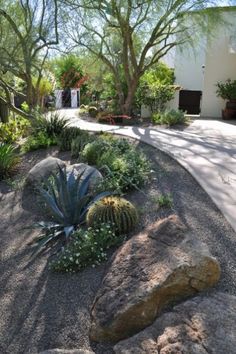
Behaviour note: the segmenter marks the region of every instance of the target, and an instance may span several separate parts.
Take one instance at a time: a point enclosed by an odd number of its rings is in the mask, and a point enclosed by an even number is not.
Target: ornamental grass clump
[[[16,150],[14,146],[10,144],[0,143],[0,180],[1,180],[9,176],[14,170],[16,166],[19,162],[19,158],[16,153],[15,150]]]
[[[65,248],[59,255],[56,259],[51,262],[50,267],[53,270],[59,272],[75,272],[89,266],[93,267],[97,266],[107,259],[107,250],[113,246],[115,246],[121,243],[122,239],[116,236],[113,230],[113,225],[105,223],[100,223],[100,225],[92,228],[90,227],[86,230],[81,229],[75,232],[72,236],[69,244]]]
[[[136,209],[134,205],[128,201],[123,198],[118,197],[114,196],[108,196],[95,203],[89,210],[86,217],[87,223],[90,226],[96,225],[100,222],[107,223],[113,223],[116,234],[120,235],[129,233],[135,228],[138,222],[138,214]]]

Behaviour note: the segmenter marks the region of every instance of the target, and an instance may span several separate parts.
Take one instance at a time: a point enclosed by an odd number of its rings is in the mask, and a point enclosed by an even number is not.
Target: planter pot
[[[224,108],[226,109],[222,110],[222,118],[225,120],[236,119],[236,109]]]
[[[232,99],[226,103],[226,109],[236,110],[236,99]]]

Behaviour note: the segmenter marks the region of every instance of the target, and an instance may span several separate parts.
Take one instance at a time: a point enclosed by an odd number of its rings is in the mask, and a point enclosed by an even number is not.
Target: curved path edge
[[[231,225],[236,232],[236,126],[229,126],[224,123],[215,121],[201,121],[195,122],[188,128],[184,131],[179,131],[171,129],[155,128],[142,128],[135,126],[115,126],[88,122],[78,118],[78,110],[62,110],[62,114],[70,118],[70,126],[76,126],[84,130],[96,132],[100,131],[112,133],[136,139],[162,151],[166,153],[173,158],[185,168],[190,173],[206,192]]]

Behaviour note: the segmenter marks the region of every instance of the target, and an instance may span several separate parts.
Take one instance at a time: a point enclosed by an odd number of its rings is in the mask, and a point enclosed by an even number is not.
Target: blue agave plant
[[[38,222],[35,226],[42,229],[42,234],[37,239],[38,249],[48,245],[52,242],[64,236],[66,242],[70,236],[79,226],[85,222],[85,217],[88,210],[95,202],[109,195],[114,194],[111,192],[106,192],[100,193],[93,198],[89,192],[89,186],[90,180],[94,172],[89,173],[86,177],[82,178],[84,173],[82,173],[76,177],[75,176],[74,171],[67,173],[66,169],[58,166],[58,174],[53,174],[49,180],[45,180],[43,186],[39,188],[39,192],[54,220],[50,222]]]

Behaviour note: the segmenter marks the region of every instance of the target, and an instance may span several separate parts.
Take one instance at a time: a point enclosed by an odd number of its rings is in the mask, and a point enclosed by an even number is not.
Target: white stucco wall
[[[203,88],[204,71],[202,67],[205,63],[205,51],[206,41],[203,39],[202,43],[197,45],[193,50],[193,48],[183,49],[181,52],[180,49],[176,49],[175,71],[176,83],[184,89],[189,90],[202,90]]]
[[[208,43],[206,55],[205,70],[203,91],[202,104],[201,116],[206,117],[221,117],[221,109],[225,107],[225,102],[220,98],[216,96],[216,85],[217,81],[224,81],[230,78],[236,81],[236,53],[230,53],[230,36],[236,35],[236,11],[231,12],[227,11],[225,14],[225,19],[231,23],[231,25],[223,26],[221,25],[214,40]]]

